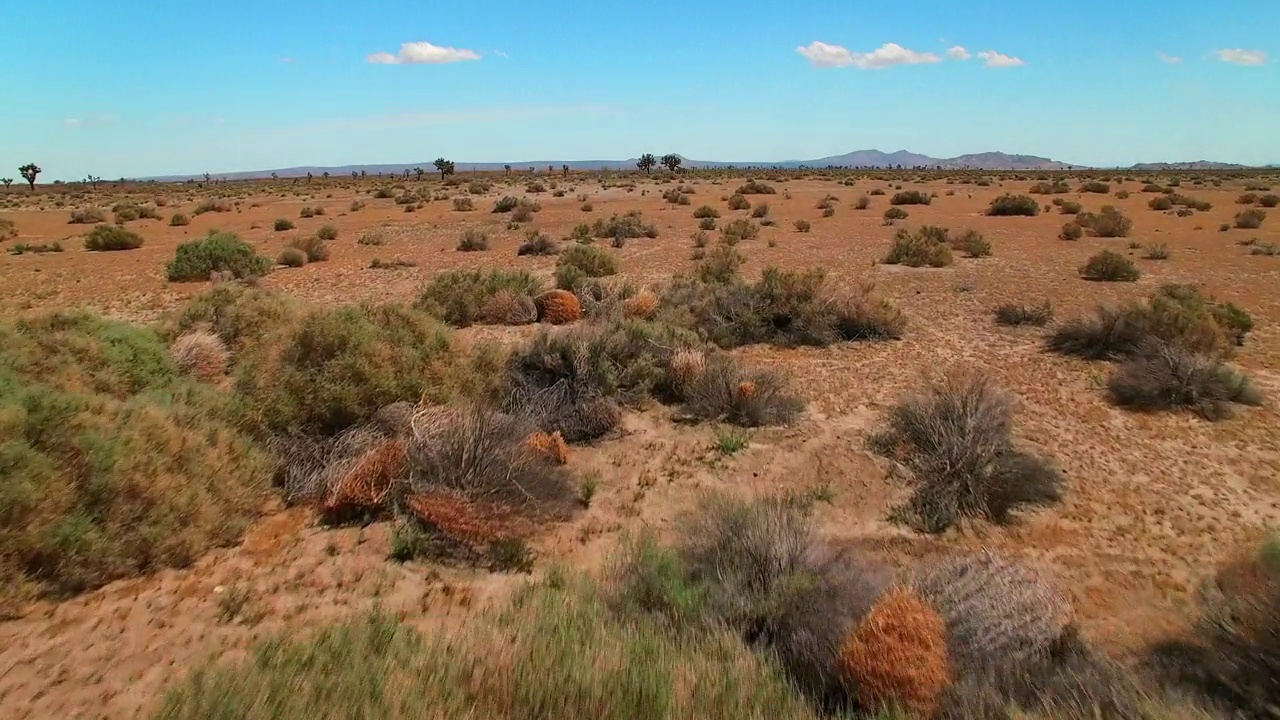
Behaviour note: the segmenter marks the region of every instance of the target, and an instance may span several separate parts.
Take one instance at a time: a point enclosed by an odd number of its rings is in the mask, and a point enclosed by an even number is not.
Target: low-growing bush
[[[13,221],[6,218],[0,218],[0,242],[7,241],[18,237],[18,233],[16,225]]]
[[[953,264],[953,259],[946,229],[926,226],[914,232],[904,228],[899,229],[894,238],[893,244],[889,252],[881,262],[887,264],[900,264],[912,267],[943,267]]]
[[[1261,405],[1261,398],[1247,377],[1225,365],[1219,358],[1195,352],[1179,345],[1155,342],[1142,347],[1139,353],[1119,364],[1107,383],[1113,402],[1120,406],[1143,411],[1154,411],[1186,407],[1207,420],[1223,419],[1232,416],[1231,404]]]
[[[526,234],[525,239],[517,249],[517,256],[548,256],[557,254],[559,250],[555,242],[550,236],[535,229],[530,229]]]
[[[117,225],[141,219],[160,219],[160,215],[155,206],[143,205],[131,202],[118,203],[113,207],[114,219]]]
[[[728,208],[731,210],[745,210],[751,207],[750,202],[744,195],[736,194],[730,197],[728,201]]]
[[[870,204],[870,198],[864,195],[859,197],[854,206],[858,210],[864,210],[869,208]]]
[[[908,216],[908,212],[896,206],[887,209],[883,215],[885,221],[891,223],[892,221],[906,219]]]
[[[768,203],[761,202],[755,205],[752,209],[750,214],[752,218],[765,218],[770,213],[770,207]]]
[[[232,203],[226,199],[218,198],[207,198],[199,203],[193,211],[193,215],[199,215],[211,212],[230,212],[233,208]]]
[[[1258,198],[1258,203],[1261,207],[1268,208],[1274,208],[1280,205],[1280,195],[1272,194],[1266,194]]]
[[[738,188],[735,192],[736,195],[767,194],[776,194],[775,188],[764,183],[750,178],[746,183]]]
[[[1264,210],[1254,208],[1237,213],[1234,218],[1234,227],[1241,229],[1256,229],[1260,227],[1267,214]]]
[[[464,232],[456,247],[457,251],[465,252],[482,251],[489,249],[489,239],[487,234],[482,231],[473,228],[469,228]]]
[[[721,238],[724,243],[734,245],[743,240],[749,240],[755,238],[759,233],[759,225],[744,218],[737,218],[723,225],[721,232]]]
[[[872,440],[874,448],[906,465],[914,473],[912,498],[896,514],[919,531],[941,533],[966,518],[983,519],[1002,525],[1012,521],[1014,512],[1022,506],[1051,504],[1061,500],[1063,480],[1059,472],[1042,459],[1017,449],[1012,442],[1013,400],[985,375],[952,375],[891,409],[887,429]]]
[[[726,422],[745,427],[755,427],[791,424],[803,411],[805,404],[791,389],[789,380],[778,371],[762,369],[743,369],[735,359],[725,356],[717,356],[707,363],[706,369],[682,391],[686,399],[682,409],[689,417]]]
[[[417,307],[453,326],[466,327],[480,321],[483,308],[490,298],[502,291],[532,297],[541,293],[545,287],[542,280],[526,271],[510,270],[495,270],[484,272],[477,270],[455,270],[436,274],[419,296]]]
[[[516,209],[519,205],[519,201],[516,197],[510,196],[505,196],[495,202],[492,213],[507,213]]]
[[[1149,199],[1148,204],[1150,209],[1158,211],[1167,211],[1173,208],[1173,204],[1171,200],[1168,196],[1159,196]]]
[[[1081,225],[1075,221],[1071,221],[1064,224],[1059,234],[1059,239],[1070,241],[1078,240],[1083,237],[1084,231]]]
[[[1150,260],[1164,260],[1169,258],[1171,254],[1167,244],[1151,244],[1146,247],[1143,257]]]
[[[462,212],[475,210],[472,198],[465,196],[452,198],[452,203],[454,211],[458,211]]]
[[[1141,274],[1136,265],[1125,256],[1110,250],[1104,250],[1091,257],[1079,270],[1079,274],[1086,280],[1132,282],[1138,280]]]
[[[811,222],[801,219],[795,221],[794,226],[797,232],[804,233],[810,232],[811,228]]]
[[[652,223],[645,223],[642,213],[638,211],[630,211],[620,216],[616,214],[607,219],[599,218],[592,224],[592,234],[597,238],[638,238],[642,237],[653,238],[659,237],[656,225]]]
[[[1006,193],[992,200],[985,212],[987,216],[1037,216],[1040,211],[1039,205],[1035,199],[1024,195],[1014,195]]]
[[[1110,191],[1110,186],[1106,183],[1098,181],[1090,181],[1083,184],[1078,188],[1078,192],[1083,193],[1108,194]]]
[[[274,221],[273,226],[274,231],[281,232],[295,229],[296,225],[290,220],[286,218],[279,218]]]
[[[1078,214],[1076,221],[1093,236],[1104,238],[1113,238],[1128,237],[1132,227],[1132,221],[1112,205],[1104,205],[1098,214],[1087,212]]]
[[[965,252],[968,257],[975,258],[988,257],[992,255],[992,247],[982,234],[970,229],[957,236],[948,239],[951,249]]]
[[[73,210],[70,215],[69,224],[94,224],[106,222],[106,213],[103,209],[95,207]]]
[[[1050,301],[1046,300],[1036,305],[1022,304],[1007,304],[999,306],[995,311],[996,320],[998,324],[1010,326],[1030,325],[1040,327],[1047,325],[1053,319],[1053,308]]]
[[[693,211],[693,217],[697,219],[713,219],[721,217],[719,211],[709,205],[704,205]]]
[[[319,240],[328,242],[336,240],[339,234],[337,226],[330,224],[326,224],[317,229],[316,236]]]
[[[286,247],[281,250],[277,257],[277,264],[282,265],[286,267],[297,268],[305,266],[308,260],[306,252],[299,248],[293,247]]]
[[[1076,215],[1082,212],[1083,208],[1080,203],[1072,201],[1064,201],[1058,206],[1060,214],[1069,215]]]
[[[929,205],[931,201],[929,194],[915,190],[897,192],[890,198],[890,205]]]
[[[135,249],[142,246],[143,240],[139,235],[130,231],[119,225],[97,225],[84,239],[84,246],[86,250],[95,251],[114,251]]]
[[[615,275],[618,271],[618,264],[616,258],[606,250],[594,245],[574,244],[559,255],[556,267],[556,286],[561,289],[573,291],[586,279]]]
[[[304,236],[295,238],[289,241],[286,248],[299,250],[304,253],[308,262],[319,262],[328,260],[330,256],[330,249],[327,243],[318,236]]]

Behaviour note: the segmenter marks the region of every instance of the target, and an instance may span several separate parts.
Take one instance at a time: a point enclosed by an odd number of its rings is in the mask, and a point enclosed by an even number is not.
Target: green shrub
[[[931,204],[931,197],[926,193],[920,191],[913,190],[895,193],[890,200],[890,204],[895,206],[900,205],[927,205]]]
[[[698,228],[704,231],[709,231],[714,230],[717,226],[716,220],[712,218],[704,218],[699,221]]]
[[[332,224],[327,224],[320,227],[316,232],[316,236],[319,240],[328,242],[336,240],[339,234],[338,228]]]
[[[556,266],[556,283],[558,288],[573,291],[583,281],[589,278],[595,278],[613,275],[618,272],[618,264],[616,258],[605,249],[592,245],[575,244],[560,254]]]
[[[1059,210],[1061,214],[1070,215],[1075,215],[1080,213],[1083,209],[1080,203],[1072,201],[1064,201],[1059,206]]]
[[[743,240],[749,240],[755,238],[759,233],[759,225],[744,218],[736,218],[723,226],[721,232],[722,241],[727,244],[734,245]]]
[[[884,212],[883,216],[885,220],[890,222],[896,220],[906,219],[908,216],[908,212],[898,207],[890,207]]]
[[[251,245],[241,240],[233,233],[211,231],[204,239],[179,244],[175,257],[166,267],[166,278],[172,282],[208,281],[212,272],[230,273],[237,278],[265,275],[271,268],[271,260],[257,255]]]
[[[1070,241],[1078,240],[1083,237],[1084,231],[1081,225],[1074,220],[1063,225],[1059,235],[1059,239]]]
[[[1110,186],[1106,183],[1098,181],[1090,181],[1081,185],[1077,192],[1084,193],[1107,194],[1110,192]]]
[[[745,210],[751,207],[750,202],[741,194],[735,194],[730,197],[728,201],[728,208],[731,210]]]
[[[396,305],[324,308],[305,313],[279,341],[241,360],[235,372],[237,401],[258,430],[272,434],[332,435],[370,419],[377,410],[396,401],[447,400],[452,394],[456,371],[453,344],[447,329],[426,314]]]
[[[985,212],[987,216],[1037,216],[1040,211],[1039,205],[1035,199],[1025,195],[1014,195],[1006,193],[992,200]]]
[[[112,207],[116,224],[122,224],[132,221],[142,219],[160,219],[160,215],[155,207],[147,205],[142,205],[131,202],[121,202]]]
[[[983,235],[971,229],[958,236],[949,239],[949,244],[952,249],[965,252],[968,257],[975,258],[988,257],[992,255],[992,247]]]
[[[735,193],[736,195],[769,194],[776,194],[776,190],[771,186],[753,179],[749,179],[746,183],[738,188]]]
[[[95,251],[112,251],[136,249],[142,246],[143,240],[139,235],[130,231],[119,225],[98,225],[84,238],[84,246],[86,250]]]
[[[291,247],[284,247],[277,257],[277,264],[293,268],[297,268],[305,266],[308,260],[306,252],[299,248]]]
[[[1138,280],[1140,273],[1135,264],[1125,256],[1110,250],[1104,250],[1091,257],[1079,270],[1080,275],[1086,280],[1101,281],[1113,281],[1132,282]]]
[[[226,394],[183,377],[174,366],[165,343],[155,331],[86,314],[57,314],[0,323],[0,467],[4,468],[0,491],[3,520],[0,524],[0,613],[14,612],[21,603],[38,596],[61,597],[163,567],[186,567],[211,548],[235,544],[262,506],[271,468],[267,457],[235,428]]]
[[[621,216],[614,215],[607,219],[599,218],[592,224],[592,234],[598,238],[638,238],[642,237],[653,238],[659,237],[657,227],[652,223],[645,223],[642,213],[638,211],[630,211]]]
[[[175,213],[170,217],[169,225],[174,227],[185,226],[189,224],[190,220],[188,216],[182,213]]]
[[[713,219],[721,217],[719,211],[709,205],[704,205],[693,211],[693,217],[697,219]]]
[[[498,293],[505,290],[517,295],[533,297],[541,293],[545,287],[542,280],[526,271],[514,270],[494,270],[486,272],[475,270],[455,270],[436,274],[421,294],[416,304],[419,308],[451,325],[459,327],[466,327],[480,321],[482,309],[488,300]]]
[[[296,225],[290,220],[286,218],[279,218],[274,221],[273,225],[273,229],[278,232],[286,231],[295,229]]]
[[[530,229],[526,234],[526,240],[518,247],[517,256],[533,255],[538,256],[556,255],[559,251],[555,242],[550,236],[535,229]]]
[[[881,262],[887,264],[900,264],[912,267],[944,267],[952,264],[953,260],[945,229],[927,226],[918,231],[914,232],[902,227],[895,235],[893,244],[889,252]],[[941,230],[940,236],[928,231]]]

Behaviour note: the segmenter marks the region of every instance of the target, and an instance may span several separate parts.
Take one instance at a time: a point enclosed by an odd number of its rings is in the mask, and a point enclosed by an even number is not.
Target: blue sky
[[[806,159],[870,148],[945,156],[992,150],[1042,155],[1083,165],[1204,159],[1249,163],[1280,163],[1280,3],[1273,0],[1078,0],[1070,3],[926,0],[908,2],[705,0],[558,2],[501,1],[364,3],[280,0],[241,1],[4,0],[4,41],[0,46],[0,176],[16,176],[16,166],[32,160],[46,169],[43,179],[203,173],[307,165],[412,162],[444,156],[461,161],[627,158],[646,151],[732,161]]]

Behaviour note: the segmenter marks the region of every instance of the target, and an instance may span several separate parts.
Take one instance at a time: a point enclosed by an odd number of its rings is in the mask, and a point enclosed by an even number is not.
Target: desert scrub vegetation
[[[137,234],[126,229],[119,225],[98,225],[84,237],[83,244],[85,249],[91,251],[115,251],[137,249],[143,245],[143,239]]]
[[[1083,193],[1106,194],[1110,193],[1110,186],[1106,183],[1099,181],[1089,181],[1084,183],[1078,188],[1078,192]]]
[[[729,210],[748,210],[751,206],[750,201],[742,194],[733,194],[727,201]]]
[[[172,227],[179,227],[189,225],[190,219],[188,216],[182,213],[175,213],[170,217],[169,224]]]
[[[715,219],[720,217],[719,211],[710,205],[703,205],[693,211],[693,217],[697,219]]]
[[[466,212],[472,211],[475,209],[474,202],[471,197],[465,196],[461,196],[452,198],[453,211]]]
[[[1267,213],[1263,210],[1252,208],[1236,214],[1234,218],[1234,227],[1238,229],[1258,229],[1266,217]]]
[[[1071,221],[1063,224],[1058,237],[1060,240],[1073,241],[1078,240],[1084,236],[1084,228],[1077,222]]]
[[[1053,309],[1052,304],[1049,300],[1045,300],[1037,304],[1015,303],[1005,304],[997,307],[994,314],[997,324],[1008,326],[1020,326],[1027,325],[1042,327],[1048,324],[1053,318]]]
[[[649,238],[658,238],[658,229],[654,223],[646,223],[641,212],[633,210],[620,216],[616,214],[607,219],[599,218],[591,225],[592,235],[596,238],[624,238],[628,239],[644,237]]]
[[[319,262],[328,260],[331,253],[330,248],[326,241],[318,234],[313,236],[302,236],[291,239],[287,245],[285,250],[293,250],[302,254],[307,262]]]
[[[489,250],[489,239],[487,234],[482,231],[472,228],[465,230],[456,247],[456,250],[462,252],[471,252]]]
[[[1029,194],[1062,194],[1070,192],[1070,189],[1066,182],[1060,180],[1056,180],[1051,183],[1046,181],[1037,182],[1030,187],[1028,191]]]
[[[278,218],[273,223],[273,230],[277,232],[282,232],[295,229],[296,227],[292,220],[285,218]]]
[[[166,265],[166,277],[171,282],[209,281],[212,273],[228,273],[238,279],[261,276],[269,272],[272,265],[271,260],[257,255],[253,247],[233,233],[210,230],[205,238],[180,244],[173,260]]]
[[[556,287],[565,290],[574,291],[588,279],[614,275],[619,271],[617,259],[608,251],[596,245],[573,244],[560,254],[557,260],[555,273]]]
[[[13,221],[6,218],[0,218],[0,242],[11,240],[18,237],[18,233],[16,225]]]
[[[74,210],[70,214],[70,218],[67,224],[94,224],[106,222],[107,217],[105,211],[101,208],[92,207]]]
[[[1136,265],[1126,256],[1111,250],[1103,250],[1089,258],[1087,262],[1079,268],[1079,275],[1086,280],[1116,282],[1133,282],[1138,280],[1141,274]]]
[[[1058,205],[1060,214],[1069,215],[1077,215],[1083,211],[1083,207],[1080,203],[1072,201],[1064,201]]]
[[[992,200],[985,212],[989,216],[1037,216],[1040,211],[1040,206],[1035,199],[1025,195],[1014,195],[1006,193]]]
[[[6,480],[0,484],[0,506],[5,508],[0,537],[6,550],[0,558],[0,612],[13,611],[15,604],[41,596],[62,597],[156,568],[187,566],[208,549],[235,543],[258,512],[270,474],[270,460],[237,430],[227,395],[180,374],[158,332],[82,313],[62,313],[0,323],[0,446]]]
[[[915,190],[896,192],[890,199],[890,204],[895,206],[902,205],[927,205],[931,204],[931,197],[926,193]]]
[[[911,267],[945,267],[954,263],[947,229],[934,226],[923,226],[914,232],[906,228],[901,228],[896,232],[889,253],[881,260],[885,264],[899,264]]]
[[[776,194],[776,189],[768,184],[752,179],[748,179],[746,183],[737,188],[735,195],[741,196],[757,194]]]
[[[12,255],[35,254],[42,254],[54,252],[63,252],[64,249],[60,242],[56,241],[52,243],[31,244],[29,243],[18,243],[9,248],[8,252]]]
[[[797,232],[802,233],[808,233],[811,229],[811,224],[808,220],[799,219],[794,222],[794,227]]]
[[[484,307],[495,295],[505,291],[518,296],[535,297],[545,290],[543,280],[526,271],[514,270],[454,270],[436,274],[420,294],[416,303],[417,307],[453,326],[466,327],[481,321]]]
[[[170,720],[197,720],[224,713],[230,717],[255,717],[269,714],[281,720],[370,717],[460,719],[478,717],[511,720],[547,717],[589,717],[601,720],[659,720],[695,717],[716,720],[770,717],[779,720],[817,720],[819,714],[797,694],[771,661],[754,655],[724,629],[692,637],[678,637],[657,618],[619,616],[606,593],[595,581],[558,575],[518,591],[520,600],[502,614],[488,613],[463,635],[423,634],[390,614],[375,613],[322,629],[313,635],[283,635],[265,640],[243,661],[197,667],[167,694],[156,716]],[[680,682],[687,677],[700,678],[696,683]]]
[[[1076,222],[1092,236],[1104,238],[1117,238],[1128,237],[1132,229],[1132,221],[1115,207],[1110,205],[1104,205],[1099,213],[1083,212],[1077,215]]]
[[[759,225],[745,218],[735,218],[724,225],[721,229],[721,242],[730,245],[735,245],[744,240],[749,240],[758,236],[760,229]]]
[[[162,219],[156,206],[144,205],[132,202],[120,202],[112,207],[115,224],[122,224],[141,219]]]
[[[230,212],[233,208],[232,203],[228,200],[221,198],[206,198],[199,203],[193,211],[193,215],[199,215],[211,212]]]
[[[1232,417],[1234,404],[1260,406],[1263,400],[1247,376],[1224,364],[1216,357],[1195,352],[1184,347],[1165,343],[1153,343],[1141,349],[1140,353],[1121,362],[1109,379],[1107,385],[1112,401],[1118,406],[1141,411],[1158,411],[1186,408],[1203,418],[1212,421]]]
[[[299,314],[291,324],[280,329],[281,338],[240,356],[233,370],[237,403],[248,425],[263,436],[332,436],[355,425],[368,422],[379,409],[394,402],[428,400],[440,402],[450,399],[462,380],[453,341],[445,325],[422,312],[397,305],[364,305],[310,310]]]
[[[891,224],[893,221],[905,219],[909,216],[908,212],[899,207],[894,206],[889,208],[883,213],[883,217],[887,224]]]
[[[1061,498],[1063,481],[1060,473],[1045,460],[1016,448],[1012,439],[1014,399],[984,374],[953,374],[906,399],[889,411],[886,429],[872,440],[873,448],[905,465],[911,472],[912,498],[895,513],[898,519],[923,532],[941,533],[964,519],[980,519],[1007,525],[1019,507],[1057,503]]]
[[[547,256],[556,254],[560,251],[554,240],[549,235],[531,227],[526,233],[525,239],[517,249],[517,256]]]
[[[826,345],[841,341],[891,339],[900,338],[905,327],[905,318],[891,303],[876,294],[870,284],[850,293],[837,293],[827,287],[825,273],[819,270],[800,272],[766,268],[756,282],[745,281],[737,272],[742,259],[732,247],[721,246],[690,275],[677,275],[663,290],[658,319],[693,330],[723,349],[762,343],[786,346],[803,345]]]

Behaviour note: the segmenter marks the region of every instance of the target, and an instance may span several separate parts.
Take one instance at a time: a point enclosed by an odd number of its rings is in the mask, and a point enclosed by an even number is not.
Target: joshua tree
[[[271,177],[273,181],[277,181],[279,177],[277,172],[271,172]]]
[[[652,153],[644,153],[639,159],[636,164],[639,169],[644,170],[648,175],[652,170],[657,164],[657,160]]]
[[[554,166],[552,165],[548,165],[548,174],[553,174],[555,170]]]
[[[7,192],[13,181],[13,178],[0,178],[0,182],[4,185]]]
[[[351,176],[353,180],[358,180],[359,178],[359,172],[354,170],[352,171],[351,172]]]
[[[455,174],[455,164],[453,161],[447,160],[442,157],[436,159],[433,164],[436,169],[441,173],[441,179],[444,180],[447,175]]]
[[[413,170],[416,178],[419,182],[424,178],[425,172],[422,168],[416,166]]]
[[[673,154],[666,154],[660,160],[661,164],[667,168],[672,173],[676,172],[682,163],[682,159],[679,155]]]
[[[314,176],[313,175],[309,170],[306,175],[307,181],[309,183],[311,182]]]
[[[505,176],[509,176],[512,168],[510,164],[506,164],[505,166],[504,164]]]
[[[206,172],[203,176],[205,184],[209,184],[211,179],[211,175],[210,174]]]
[[[562,167],[564,177],[568,177],[569,171],[569,166],[565,163]]]
[[[367,176],[367,172],[364,170],[360,170],[359,173],[360,178],[363,179]]]
[[[330,178],[330,172],[325,170],[322,174],[322,176],[323,180],[327,182]]]
[[[21,175],[28,183],[31,191],[34,192],[34,186],[38,175],[42,172],[43,169],[33,163],[29,163],[20,167],[19,171]]]

